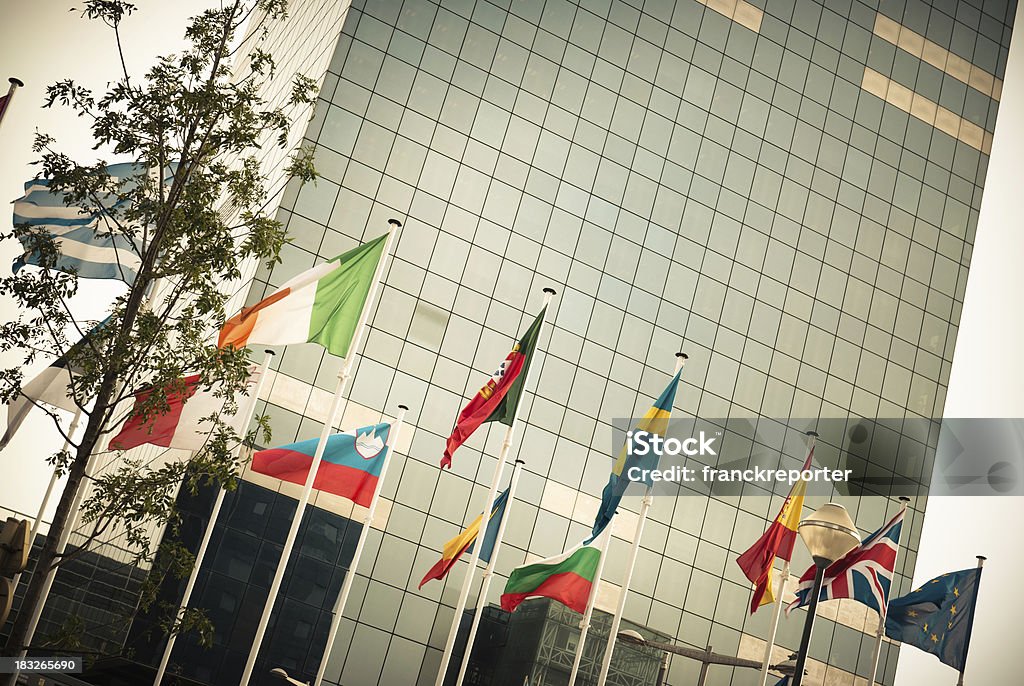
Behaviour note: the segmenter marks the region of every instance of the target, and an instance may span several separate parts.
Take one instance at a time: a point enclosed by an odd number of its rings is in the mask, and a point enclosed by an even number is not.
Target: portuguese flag
[[[318,343],[333,354],[343,358],[347,355],[387,242],[389,233],[379,237],[298,275],[258,303],[243,310],[225,322],[219,336],[218,346],[240,348],[253,344],[282,345],[310,342]]]
[[[593,544],[581,544],[561,555],[517,568],[512,571],[500,600],[502,609],[512,612],[526,599],[532,597],[549,597],[580,613],[585,612],[602,551]]]
[[[465,442],[482,423],[496,421],[511,426],[523,390],[523,386],[535,349],[545,314],[543,309],[493,375],[461,412],[452,433],[448,439],[440,468],[450,468],[453,452]]]

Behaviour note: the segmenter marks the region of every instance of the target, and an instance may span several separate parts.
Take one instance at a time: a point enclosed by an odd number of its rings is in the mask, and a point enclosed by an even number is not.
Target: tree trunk
[[[71,508],[77,492],[81,486],[92,449],[98,435],[98,430],[92,430],[93,441],[83,441],[69,469],[68,480],[57,507],[50,529],[41,549],[35,569],[30,577],[25,596],[15,620],[6,645],[7,649],[16,656],[26,647],[26,636],[30,619],[34,609],[40,601],[42,588],[48,571],[53,565],[56,558],[57,544],[63,531],[67,527],[72,516]],[[16,674],[10,674],[5,677],[6,686],[16,686]]]

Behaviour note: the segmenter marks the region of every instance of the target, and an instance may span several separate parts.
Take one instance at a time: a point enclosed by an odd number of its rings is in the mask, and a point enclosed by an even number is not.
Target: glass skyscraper
[[[285,192],[279,215],[292,236],[277,267],[257,270],[247,301],[252,304],[298,273],[384,232],[391,216],[404,221],[358,364],[342,426],[361,426],[409,404],[408,428],[384,485],[385,513],[374,530],[327,671],[328,683],[357,686],[432,685],[466,565],[443,581],[415,588],[446,542],[480,511],[503,432],[483,429],[456,453],[451,473],[437,466],[455,418],[535,315],[547,285],[558,289],[513,452],[526,462],[491,591],[495,602],[510,570],[526,560],[558,554],[586,536],[611,465],[612,420],[642,414],[668,381],[677,349],[689,353],[675,414],[785,424],[789,418],[928,420],[942,413],[1016,4],[1007,0],[824,0],[444,0],[346,2],[343,31],[325,76],[314,116],[304,132],[322,179]],[[733,559],[760,535],[786,495],[749,488],[738,494],[655,499],[624,617],[688,645],[760,660],[771,608],[748,616],[749,586]],[[318,436],[340,362],[313,345],[280,350],[262,411],[270,415],[275,445]],[[810,684],[866,684],[877,617],[863,606],[844,601],[823,604],[811,647]],[[617,601],[637,502],[625,500],[609,553],[598,607],[611,610]],[[893,594],[908,591],[928,493],[922,487],[909,507]],[[899,508],[893,495],[840,495],[830,498],[845,505],[864,534],[878,527]],[[926,483],[935,435],[895,436],[900,451],[920,458],[894,470]],[[804,615],[801,611],[780,623],[777,656],[796,650]],[[755,670],[715,668],[714,684],[756,684]],[[694,683],[699,663],[673,658],[668,684]],[[817,454],[824,463],[839,463],[847,446],[824,435]],[[879,680],[892,684],[898,650],[884,643]],[[796,465],[804,455],[778,443],[777,462]],[[298,490],[254,474],[249,480],[289,494]],[[304,28],[292,24],[287,45],[301,42]],[[799,545],[793,572],[811,563]],[[797,440],[807,422],[788,427]],[[337,3],[306,0],[303,9]]]

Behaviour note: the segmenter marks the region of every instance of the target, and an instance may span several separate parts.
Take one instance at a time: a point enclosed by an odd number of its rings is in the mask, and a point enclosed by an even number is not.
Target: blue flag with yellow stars
[[[970,636],[970,629],[980,573],[979,567],[966,570],[948,573],[934,579],[907,595],[890,601],[885,622],[885,634],[891,639],[908,644],[935,655],[944,663],[960,671],[964,669]]]

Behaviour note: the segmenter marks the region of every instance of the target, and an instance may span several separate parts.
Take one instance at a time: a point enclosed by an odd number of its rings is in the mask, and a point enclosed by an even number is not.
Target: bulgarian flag
[[[502,609],[512,612],[525,600],[532,597],[546,597],[554,599],[580,614],[585,612],[600,560],[601,550],[593,543],[581,543],[572,549],[560,555],[516,568],[512,571],[500,600]]]
[[[358,429],[353,432],[330,435],[313,485],[315,489],[332,493],[349,499],[358,505],[368,508],[378,484],[380,474],[388,448],[386,444],[391,424],[383,423]],[[305,484],[319,442],[317,438],[254,453],[251,469],[255,472],[300,485]]]
[[[229,319],[221,329],[218,346],[241,348],[251,344],[282,345],[309,342],[319,343],[335,356],[346,357],[390,234],[385,234],[296,276],[266,298]]]
[[[200,375],[196,374],[182,378],[179,387],[167,392],[167,412],[147,416],[143,409],[153,392],[152,388],[143,389],[135,394],[136,400],[127,420],[119,433],[109,442],[113,449],[126,450],[146,443],[164,447],[198,451],[204,446],[214,426],[209,418],[222,413],[226,398],[218,396],[212,387],[202,388]],[[237,415],[220,418],[240,434],[246,427],[240,426],[245,418]],[[259,371],[257,367],[252,373],[248,382],[250,388],[254,387]]]
[[[453,452],[465,442],[482,423],[496,421],[511,426],[523,390],[523,386],[536,346],[545,315],[542,310],[493,375],[461,412],[452,433],[448,439],[441,463],[441,469],[450,468]]]
[[[772,568],[775,556],[791,562],[806,490],[806,481],[800,480],[793,486],[778,515],[762,536],[746,551],[737,558],[737,562],[744,574],[755,586],[750,609],[751,615],[761,606],[775,601],[772,583]],[[813,458],[813,447],[809,452],[802,470],[810,469]]]
[[[442,551],[442,557],[425,575],[419,584],[418,588],[422,588],[424,584],[431,580],[444,578],[462,555],[472,550],[478,537],[482,519],[482,513],[464,530],[460,534],[446,542]],[[506,508],[509,492],[507,488],[495,499],[484,537],[479,559],[487,564],[492,554],[497,533]]]

